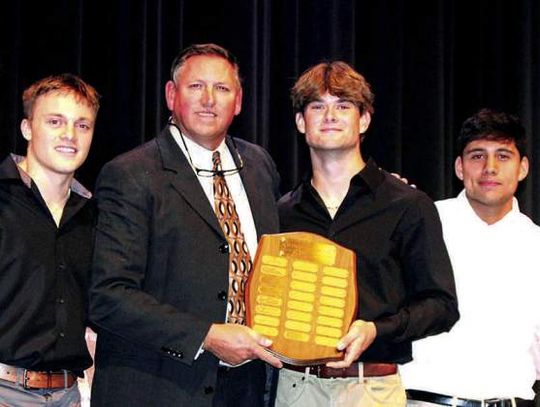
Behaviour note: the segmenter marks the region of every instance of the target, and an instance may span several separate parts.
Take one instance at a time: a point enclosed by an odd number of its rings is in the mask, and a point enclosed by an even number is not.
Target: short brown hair
[[[459,156],[463,156],[464,151],[468,144],[477,140],[484,140],[506,142],[514,142],[521,158],[527,156],[527,148],[526,131],[519,118],[508,113],[487,108],[483,108],[472,116],[464,121],[457,139],[457,149]]]
[[[291,91],[291,97],[294,111],[302,113],[307,105],[312,102],[319,99],[323,94],[328,93],[353,103],[358,107],[361,114],[366,112],[373,114],[374,110],[373,105],[374,97],[369,84],[362,75],[355,71],[351,66],[344,62],[340,61],[335,61],[331,62],[323,62],[310,68],[303,73],[297,81]]]
[[[236,74],[236,78],[239,86],[241,85],[241,80],[239,72],[239,66],[236,57],[228,50],[216,44],[210,43],[205,44],[193,44],[183,49],[173,61],[171,67],[170,74],[170,78],[174,83],[179,70],[189,58],[202,55],[209,56],[215,56],[223,58],[231,64]]]
[[[37,81],[30,86],[24,91],[22,96],[24,112],[26,118],[31,119],[35,103],[38,97],[54,92],[69,94],[74,94],[77,100],[85,103],[97,113],[99,109],[99,102],[100,96],[94,88],[79,77],[68,73],[50,76]]]

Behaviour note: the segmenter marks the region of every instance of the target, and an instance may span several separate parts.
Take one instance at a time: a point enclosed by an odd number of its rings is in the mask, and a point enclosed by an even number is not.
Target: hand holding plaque
[[[271,235],[264,235],[261,239],[247,285],[246,291],[247,325],[256,331],[272,340],[274,345],[268,350],[285,362],[297,365],[319,364],[332,360],[339,360],[344,356],[336,347],[341,337],[345,335],[356,316],[357,299],[356,258],[354,252],[318,235],[305,232],[294,232]]]

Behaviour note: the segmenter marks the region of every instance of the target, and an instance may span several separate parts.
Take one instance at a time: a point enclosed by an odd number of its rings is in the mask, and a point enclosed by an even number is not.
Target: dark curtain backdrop
[[[0,152],[2,156],[11,151],[24,153],[25,145],[18,128],[22,117],[21,92],[32,82],[46,75],[70,71],[79,74],[96,87],[103,97],[91,155],[78,175],[91,189],[101,166],[113,157],[150,139],[161,129],[168,115],[163,95],[171,61],[180,49],[191,43],[216,42],[231,50],[239,58],[244,84],[243,110],[231,129],[232,134],[262,145],[270,151],[282,176],[284,192],[295,184],[309,165],[309,159],[303,139],[296,133],[288,92],[298,75],[308,67],[324,59],[342,59],[354,65],[371,83],[376,96],[375,115],[363,146],[364,155],[374,157],[381,167],[405,175],[436,200],[459,192],[460,185],[453,173],[455,137],[463,120],[483,106],[503,109],[521,116],[527,129],[532,160],[531,173],[519,192],[521,207],[536,220],[540,221],[539,179],[540,167],[540,74],[538,64],[540,53],[540,3],[534,0],[423,1],[405,0],[232,0],[220,2],[151,0],[74,0],[54,1],[14,0],[0,4]]]

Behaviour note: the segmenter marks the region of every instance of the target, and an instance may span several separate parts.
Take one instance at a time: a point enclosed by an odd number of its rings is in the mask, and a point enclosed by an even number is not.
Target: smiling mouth
[[[65,146],[59,146],[55,147],[55,149],[57,152],[64,153],[73,154],[77,153],[77,149],[75,147]]]
[[[340,128],[336,128],[332,127],[330,128],[323,128],[322,127],[321,132],[326,132],[324,133],[331,132],[340,132],[341,130]]]
[[[196,115],[200,117],[207,118],[212,118],[217,117],[217,114],[213,112],[209,111],[199,111],[201,112],[196,112]]]
[[[480,186],[485,187],[495,187],[500,185],[500,183],[496,181],[480,181]]]

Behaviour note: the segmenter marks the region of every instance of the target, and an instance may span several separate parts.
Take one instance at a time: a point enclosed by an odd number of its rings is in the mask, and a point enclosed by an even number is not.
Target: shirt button
[[[65,334],[62,332],[60,332],[59,335],[62,339],[63,338],[65,337]]]
[[[225,291],[221,291],[217,294],[217,298],[220,300],[224,300],[223,301],[227,299],[227,292]]]
[[[219,248],[220,253],[225,254],[225,253],[229,253],[229,245],[228,243],[224,243],[220,245]]]
[[[63,263],[58,263],[57,267],[58,271],[64,271],[66,269],[66,265]]]
[[[66,301],[62,298],[58,298],[57,301],[59,304],[64,304],[65,302]]]

